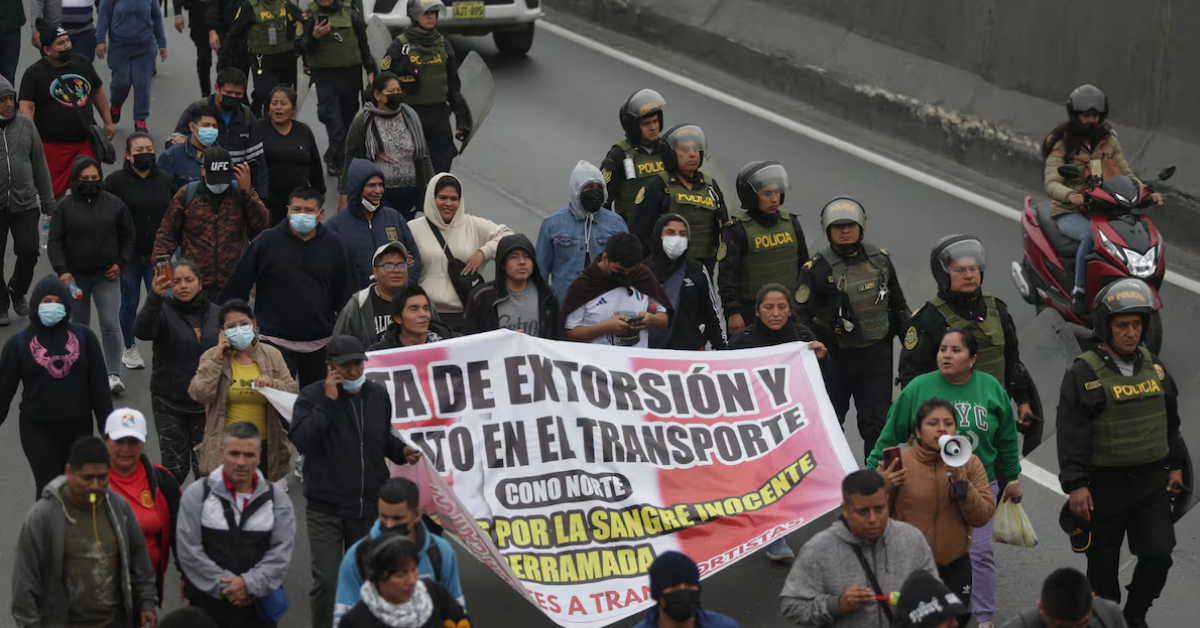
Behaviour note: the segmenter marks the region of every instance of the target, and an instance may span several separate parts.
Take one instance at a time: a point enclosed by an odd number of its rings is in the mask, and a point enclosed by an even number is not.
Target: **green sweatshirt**
[[[991,375],[976,370],[968,383],[960,385],[948,383],[938,370],[915,377],[905,388],[890,408],[887,421],[865,466],[874,470],[881,461],[883,449],[905,443],[915,432],[915,419],[917,410],[924,401],[936,397],[948,400],[955,406],[958,423],[957,433],[966,437],[985,468],[989,481],[995,481],[995,470],[997,466],[1008,481],[1017,480],[1021,471],[1017,428],[1011,402],[1003,386]]]

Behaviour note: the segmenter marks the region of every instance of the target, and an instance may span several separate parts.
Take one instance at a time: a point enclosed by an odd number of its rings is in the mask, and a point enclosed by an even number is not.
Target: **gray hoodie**
[[[14,117],[7,122],[0,122],[0,211],[19,212],[34,209],[40,205],[43,214],[49,215],[55,206],[52,184],[40,137],[32,121],[14,110]],[[0,75],[0,97],[10,95],[15,98],[17,94],[9,80]]]
[[[1121,607],[1113,602],[1097,596],[1092,599],[1092,616],[1088,624],[1088,628],[1127,628],[1127,624],[1122,614]],[[1024,612],[1006,624],[1003,628],[1046,628],[1046,624],[1041,618],[1037,608],[1033,608]]]
[[[899,591],[907,578],[916,571],[924,570],[936,578],[938,574],[932,553],[925,538],[918,529],[904,522],[890,520],[881,538],[872,544],[855,537],[840,519],[806,543],[794,563],[781,592],[781,613],[802,627],[871,628],[888,628],[890,623],[877,603],[844,616],[840,613],[838,599],[849,585],[858,584],[870,589],[871,584],[853,549],[856,544],[861,548],[868,564],[872,567],[884,594]]]
[[[65,512],[60,495],[66,483],[66,476],[59,476],[43,489],[42,497],[27,514],[17,547],[12,579],[12,615],[18,627],[48,628],[67,625],[68,594],[64,587]],[[121,568],[120,579],[123,603],[129,628],[136,626],[141,612],[153,610],[158,606],[156,578],[136,516],[126,500],[109,489],[103,503],[104,511],[112,526],[119,548]]]

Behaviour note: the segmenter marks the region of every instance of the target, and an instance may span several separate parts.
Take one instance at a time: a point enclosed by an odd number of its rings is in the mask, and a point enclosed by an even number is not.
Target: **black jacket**
[[[744,222],[735,218],[730,225],[722,230],[721,241],[725,246],[725,255],[720,260],[718,271],[718,281],[720,297],[726,319],[740,314],[747,325],[754,317],[754,302],[742,303],[740,296],[741,273],[743,258],[749,247]],[[809,260],[809,251],[798,214],[788,211],[796,235],[797,273],[801,272],[804,264]],[[765,226],[772,227],[781,219],[779,214],[767,214],[756,210],[745,210],[754,221]],[[781,283],[788,283],[780,279]]]
[[[821,341],[833,352],[838,348],[837,335],[835,329],[838,310],[843,301],[842,292],[838,287],[835,280],[831,280],[832,270],[830,262],[819,252],[801,268],[795,294],[805,297],[805,302],[795,302],[795,313],[798,320],[811,327]],[[891,337],[904,334],[910,313],[894,266],[885,250],[884,254],[888,267],[888,280],[889,336],[881,341],[891,348]],[[842,256],[843,261],[850,266],[869,262],[861,244],[856,246],[854,255]],[[803,291],[802,286],[806,286],[809,290]]]
[[[498,305],[509,297],[506,285],[505,258],[516,249],[524,249],[531,256],[533,269],[528,281],[537,288],[540,304],[537,337],[557,340],[563,338],[563,330],[559,313],[559,300],[554,289],[545,282],[537,266],[534,246],[524,234],[514,234],[502,238],[498,244],[496,258],[496,279],[477,287],[472,293],[466,308],[463,330],[466,335],[500,329]]]
[[[48,238],[48,254],[55,273],[59,275],[66,273],[86,275],[101,274],[113,264],[123,265],[132,258],[136,236],[133,220],[128,209],[118,197],[102,190],[91,202],[73,193],[59,201],[52,215]],[[100,166],[92,157],[80,156],[73,163],[70,178],[72,182],[77,181],[80,170],[89,165]]]
[[[134,334],[139,339],[153,342],[153,360],[150,387],[151,393],[182,409],[202,411],[204,407],[192,399],[187,391],[198,367],[200,356],[208,349],[216,346],[220,332],[217,307],[200,295],[187,304],[164,298],[150,291],[134,322]]]
[[[443,586],[430,580],[422,578],[421,582],[426,586],[431,598],[433,610],[429,618],[420,628],[441,628],[445,625],[457,625],[460,620],[468,618],[465,611]],[[339,624],[343,628],[393,628],[385,623],[374,616],[364,603],[360,602],[343,616]]]
[[[755,322],[744,328],[732,337],[729,343],[729,349],[744,349],[768,347],[797,341],[808,342],[817,341],[816,337],[808,327],[800,324],[791,323],[776,331],[770,330],[761,320],[756,317]]]
[[[1089,389],[1087,384],[1098,381],[1091,367],[1081,359],[1076,359],[1065,375],[1061,387],[1057,413],[1057,445],[1059,460],[1059,478],[1064,493],[1087,486],[1092,479],[1091,452],[1094,419],[1106,410],[1107,398],[1103,388],[1095,385]],[[1154,363],[1161,368],[1167,416],[1167,428],[1169,452],[1164,465],[1170,470],[1181,469],[1185,454],[1185,446],[1180,433],[1181,420],[1178,410],[1178,389],[1173,379],[1161,361],[1155,356]],[[1089,349],[1100,356],[1115,371],[1119,370],[1110,354],[1102,348]],[[1104,471],[1125,476],[1131,470],[1113,468]],[[1135,370],[1142,368],[1142,358],[1139,351],[1135,358]],[[1150,465],[1161,468],[1164,464],[1157,462]]]
[[[663,252],[661,233],[668,222],[679,221],[688,224],[684,217],[671,213],[662,215],[655,224],[651,235],[645,244],[650,253],[642,263],[653,272],[672,303],[671,319],[667,330],[650,330],[650,347],[692,351],[701,350],[710,342],[714,350],[726,349],[727,341],[721,322],[711,275],[703,264],[690,258],[686,250],[679,258],[672,260]],[[673,286],[668,286],[672,279],[682,269],[682,283],[675,294]]]
[[[108,175],[104,183],[104,188],[122,201],[131,215],[135,229],[134,256],[151,255],[156,235],[166,210],[177,190],[172,177],[154,165],[148,176],[143,178],[134,171],[130,162],[126,159],[121,170]]]
[[[382,339],[368,347],[368,351],[378,351],[405,347],[410,345],[403,344],[400,339],[400,326],[393,321],[388,327]],[[459,336],[446,325],[438,320],[431,320],[427,332],[427,344]]]
[[[310,509],[344,518],[375,519],[379,489],[389,476],[385,458],[397,464],[405,464],[404,443],[392,430],[393,405],[385,386],[368,380],[358,393],[352,394],[340,388],[337,401],[330,399],[325,392],[325,380],[306,385],[300,392],[293,409],[290,440],[305,458],[305,475],[304,492]]]

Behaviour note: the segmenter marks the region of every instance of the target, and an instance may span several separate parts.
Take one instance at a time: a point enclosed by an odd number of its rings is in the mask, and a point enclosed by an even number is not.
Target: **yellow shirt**
[[[264,440],[266,439],[266,423],[267,401],[258,391],[252,388],[254,382],[262,373],[256,362],[244,367],[235,360],[231,360],[233,381],[230,388],[227,409],[226,426],[238,422],[250,422],[257,427]]]

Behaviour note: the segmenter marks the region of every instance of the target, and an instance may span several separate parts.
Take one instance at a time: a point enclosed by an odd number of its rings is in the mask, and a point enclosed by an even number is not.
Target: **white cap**
[[[142,442],[146,442],[147,430],[147,423],[145,417],[140,411],[130,408],[119,408],[108,415],[105,425],[105,435],[112,440],[118,440],[128,437],[133,437]]]

